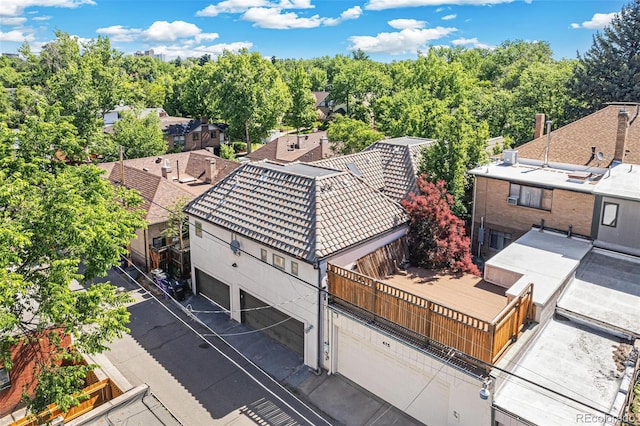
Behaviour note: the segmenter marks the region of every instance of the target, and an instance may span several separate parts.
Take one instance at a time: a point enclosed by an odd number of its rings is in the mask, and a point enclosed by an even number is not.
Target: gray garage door
[[[304,357],[304,324],[299,321],[272,307],[265,307],[267,304],[252,295],[241,290],[240,296],[242,313],[241,318],[242,323],[246,324],[255,329],[262,329],[264,333],[276,341],[300,355]]]
[[[195,270],[196,274],[196,288],[198,293],[201,293],[215,302],[224,308],[230,310],[230,291],[228,285],[196,268]]]

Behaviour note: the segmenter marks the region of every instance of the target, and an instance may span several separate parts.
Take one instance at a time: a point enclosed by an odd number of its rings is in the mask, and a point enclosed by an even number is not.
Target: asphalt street
[[[113,284],[129,292],[136,299],[128,308],[131,314],[130,333],[115,341],[104,354],[132,385],[148,384],[153,392],[184,425],[253,425],[260,424],[283,425],[330,424],[325,419],[254,365],[229,348],[227,344],[214,337],[202,326],[173,304],[165,304],[118,274],[110,274],[109,278]]]

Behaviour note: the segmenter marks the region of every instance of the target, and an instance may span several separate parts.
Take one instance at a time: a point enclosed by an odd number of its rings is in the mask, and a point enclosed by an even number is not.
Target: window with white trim
[[[292,274],[297,276],[298,274],[298,263],[293,261],[291,261],[291,272]]]
[[[283,269],[285,269],[285,258],[276,254],[273,254],[272,258],[273,260],[273,265],[278,268]]]
[[[266,249],[261,249],[261,259],[263,262],[267,262],[268,254]]]

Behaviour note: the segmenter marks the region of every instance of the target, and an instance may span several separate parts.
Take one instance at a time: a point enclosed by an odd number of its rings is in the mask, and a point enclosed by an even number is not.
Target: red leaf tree
[[[454,203],[453,196],[446,191],[446,183],[443,179],[435,183],[429,182],[425,174],[418,179],[419,195],[411,193],[408,199],[402,200],[402,205],[407,211],[411,218],[408,236],[409,248],[409,260],[412,265],[430,269],[444,270],[448,272],[458,273],[462,272],[471,273],[479,276],[480,272],[472,260],[469,237],[465,235],[464,222],[451,212],[451,207]]]

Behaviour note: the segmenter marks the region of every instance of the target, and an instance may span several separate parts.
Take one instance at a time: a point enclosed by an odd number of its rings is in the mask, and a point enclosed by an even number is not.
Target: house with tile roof
[[[142,208],[149,228],[136,231],[137,238],[131,240],[130,251],[133,262],[147,270],[159,268],[168,271],[173,260],[181,258],[175,252],[174,242],[168,241],[161,235],[166,227],[169,213],[167,209],[178,199],[193,199],[206,191],[238,167],[239,163],[217,157],[207,150],[199,150],[172,154],[168,154],[158,157],[148,157],[125,160],[121,162],[102,163],[97,165],[106,171],[105,177],[115,184],[137,190],[143,198]],[[188,252],[188,241],[182,251]]]
[[[265,144],[243,158],[253,161],[269,160],[281,163],[302,162],[310,162],[333,156],[331,148],[326,135],[326,131],[319,131],[306,134],[284,134]]]
[[[375,188],[380,190],[395,201],[399,202],[408,196],[410,192],[418,192],[417,179],[420,156],[423,148],[431,145],[434,141],[430,139],[404,136],[398,138],[386,139],[376,142],[359,153],[333,157],[317,161],[313,164],[352,172],[355,175],[361,177]]]
[[[537,116],[536,139],[513,150],[504,151],[502,160],[469,171],[474,177],[474,205],[472,215],[472,245],[474,255],[487,259],[523,235],[534,225],[555,229],[596,239],[603,197],[595,190],[612,179],[604,179],[621,164],[631,164],[640,162],[640,120],[636,120],[640,107],[623,104],[608,106],[592,114],[541,136],[543,117]]]
[[[352,173],[301,163],[280,164],[267,161],[244,164],[205,193],[193,200],[184,210],[189,216],[193,291],[204,294],[229,312],[230,318],[260,329],[301,357],[306,365],[319,369],[323,367],[326,335],[324,315],[327,264],[331,261],[347,264],[406,235],[408,218],[402,207]]]

